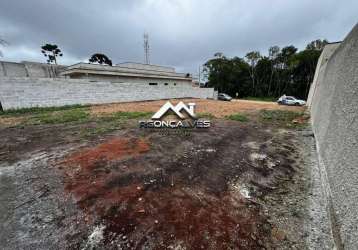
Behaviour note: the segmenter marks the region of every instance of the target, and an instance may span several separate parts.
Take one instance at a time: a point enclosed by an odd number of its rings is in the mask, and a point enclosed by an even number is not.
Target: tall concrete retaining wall
[[[10,109],[34,107],[59,106],[77,104],[96,104],[122,102],[152,100],[178,98],[215,98],[215,93],[213,88],[200,88],[182,84],[172,85],[159,85],[153,86],[141,83],[123,83],[101,82],[91,82],[85,79],[44,78],[31,78],[25,77],[21,78],[3,77],[0,80],[0,101],[4,110]]]
[[[323,185],[328,202],[327,206],[332,222],[332,231],[337,249],[358,249],[358,23],[341,44],[337,47],[323,67],[318,68],[319,72],[315,88],[311,89],[311,109],[311,121],[316,140],[317,147],[320,163],[321,180]]]
[[[327,62],[332,55],[339,46],[341,42],[336,42],[338,43],[331,43],[326,45],[323,50],[321,54],[317,63],[316,69],[313,81],[310,87],[309,96],[308,94],[307,102],[307,106],[310,107],[312,102],[312,99],[314,95],[317,88],[317,83],[321,73],[323,74],[324,73]]]

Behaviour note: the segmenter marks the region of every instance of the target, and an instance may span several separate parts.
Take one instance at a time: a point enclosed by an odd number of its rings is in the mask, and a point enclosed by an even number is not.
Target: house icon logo
[[[195,115],[195,111],[194,109],[196,104],[192,103],[184,104],[181,100],[175,107],[171,102],[167,101],[152,117],[151,120],[143,121],[139,121],[139,128],[147,128],[178,129],[196,129],[209,128],[211,125],[211,121],[204,119],[200,119]]]
[[[196,120],[197,118],[194,111],[195,105],[195,103],[188,103],[188,105],[184,104],[181,100],[175,107],[172,103],[168,101],[152,116],[152,120],[156,120],[167,121],[172,120],[170,121],[177,120],[175,121],[182,120],[188,120],[188,119],[192,120]]]

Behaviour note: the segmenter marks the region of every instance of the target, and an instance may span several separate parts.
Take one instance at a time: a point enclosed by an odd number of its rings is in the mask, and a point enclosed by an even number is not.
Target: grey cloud
[[[264,54],[271,45],[283,46],[292,44],[301,48],[309,41],[319,38],[326,38],[331,41],[342,40],[357,21],[358,2],[350,0],[344,2],[317,0],[288,1],[284,0],[263,1],[255,0],[248,1],[228,0],[217,1],[211,0],[202,1],[184,0],[113,0],[109,1],[71,0],[0,0],[0,36],[12,43],[9,47],[3,48],[5,59],[12,60],[43,60],[39,47],[46,42],[58,43],[64,53],[63,63],[74,63],[80,60],[86,60],[93,52],[102,52],[108,54],[114,62],[127,61],[143,61],[143,31],[150,34],[151,63],[176,66],[186,72],[194,71],[218,50],[229,56],[244,56],[247,51],[259,50]]]

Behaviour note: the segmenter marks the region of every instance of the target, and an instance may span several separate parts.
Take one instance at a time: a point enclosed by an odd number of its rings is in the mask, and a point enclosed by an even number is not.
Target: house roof
[[[152,64],[148,64],[133,62],[123,62],[115,65],[115,66],[120,67],[127,68],[131,68],[147,70],[153,71],[166,72],[175,73],[175,69],[174,67],[159,65]]]
[[[187,74],[183,73],[177,73],[175,72],[155,70],[148,68],[143,67],[143,68],[128,67],[116,66],[112,66],[95,64],[83,63],[79,63],[67,67],[61,74],[62,75],[90,74],[100,75],[115,76],[141,77],[146,78],[153,78],[174,79],[181,80],[192,81],[191,75],[187,76]]]

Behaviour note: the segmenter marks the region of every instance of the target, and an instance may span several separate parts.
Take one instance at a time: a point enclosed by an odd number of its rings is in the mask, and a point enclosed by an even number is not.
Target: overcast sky
[[[57,43],[65,55],[60,60],[60,64],[70,64],[88,60],[89,56],[96,52],[106,53],[114,63],[127,61],[144,62],[143,32],[149,33],[150,51],[150,61],[154,64],[175,66],[178,71],[193,72],[216,52],[222,52],[227,56],[244,56],[248,51],[257,50],[264,54],[271,45],[287,46],[292,44],[301,49],[311,40],[325,38],[332,42],[342,40],[358,21],[358,0],[202,0],[94,0],[0,0],[0,37],[8,41],[10,45],[1,48],[4,55],[0,60],[20,61],[25,60],[46,62],[39,47],[45,43]]]

